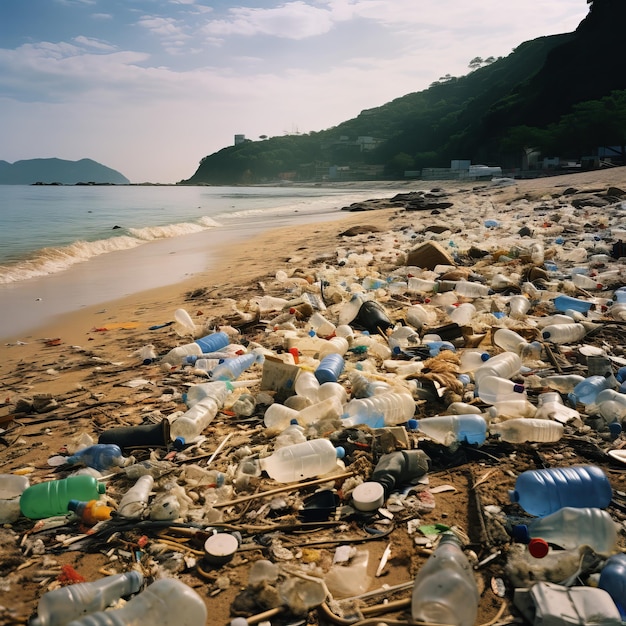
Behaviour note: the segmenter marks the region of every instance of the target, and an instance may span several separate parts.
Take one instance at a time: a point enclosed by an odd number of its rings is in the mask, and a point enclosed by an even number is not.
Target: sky
[[[467,75],[471,59],[507,56],[521,43],[538,37],[574,31],[589,11],[585,0],[273,0],[0,0],[0,159],[11,163],[24,159],[56,157],[71,160],[89,158],[119,171],[133,182],[173,183],[193,176],[202,158],[232,144],[236,133],[250,139],[325,130],[404,95],[424,90],[442,77]]]

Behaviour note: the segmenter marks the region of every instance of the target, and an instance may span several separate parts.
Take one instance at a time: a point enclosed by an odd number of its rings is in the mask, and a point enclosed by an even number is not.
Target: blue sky
[[[166,0],[0,0],[0,160],[11,162],[28,158],[57,157],[72,160],[91,158],[123,173],[133,182],[175,182],[193,175],[201,158],[233,143],[235,133],[251,138],[324,130],[401,96],[424,89],[444,75],[467,75],[473,57],[505,56],[525,40],[573,31],[589,11],[585,0],[323,0],[264,1]]]

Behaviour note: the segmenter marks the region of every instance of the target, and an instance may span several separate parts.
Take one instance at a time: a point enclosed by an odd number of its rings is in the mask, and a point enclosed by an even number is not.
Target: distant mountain
[[[79,184],[130,184],[129,180],[119,172],[89,159],[82,159],[78,161],[72,161],[55,158],[40,158],[34,159],[17,161],[12,164],[5,161],[0,161],[0,184],[66,184],[70,185]]]
[[[586,0],[591,10],[574,32],[541,37],[521,44],[507,57],[483,59],[476,57],[477,69],[462,77],[445,76],[423,91],[410,93],[376,108],[364,110],[355,118],[328,129],[303,135],[265,138],[261,141],[244,141],[204,157],[195,173],[180,184],[251,184],[281,180],[300,181],[324,180],[340,169],[356,180],[403,177],[405,172],[418,172],[425,168],[448,168],[455,159],[500,166],[507,170],[526,170],[541,157],[563,157],[566,162],[580,162],[599,155],[605,149],[618,150],[622,162],[626,162],[626,56],[623,52],[623,27],[626,22],[626,0]]]

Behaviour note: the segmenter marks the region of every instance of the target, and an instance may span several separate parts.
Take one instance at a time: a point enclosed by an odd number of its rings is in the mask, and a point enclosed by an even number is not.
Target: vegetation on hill
[[[362,111],[357,117],[329,129],[304,135],[277,137],[230,146],[205,157],[192,177],[180,183],[197,184],[251,184],[284,179],[309,181],[319,179],[330,166],[347,166],[360,178],[402,177],[407,170],[420,170],[426,167],[448,167],[454,158],[499,165],[507,169],[526,168],[529,153],[567,158],[576,161],[591,155],[601,146],[619,146],[623,158],[626,142],[626,57],[622,49],[622,28],[626,21],[626,3],[622,0],[587,0],[591,10],[575,32],[538,38],[521,44],[507,57],[483,61],[478,56],[470,62],[471,73],[462,77],[445,76],[423,91],[409,94],[377,108]]]
[[[0,161],[0,184],[84,184],[129,184],[129,180],[119,172],[90,159],[83,159],[76,161],[72,161],[55,158],[41,158],[17,161],[12,164],[5,161]]]

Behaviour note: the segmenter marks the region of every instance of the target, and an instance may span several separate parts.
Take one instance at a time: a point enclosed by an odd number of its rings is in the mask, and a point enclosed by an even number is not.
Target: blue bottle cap
[[[338,459],[343,459],[345,456],[345,450],[342,446],[338,446],[337,448],[336,446],[336,454]]]
[[[488,353],[484,352],[480,354],[481,361],[485,362],[485,361],[489,360],[490,356]]]
[[[616,421],[609,424],[608,427],[612,438],[615,439],[621,434],[622,430],[622,425],[618,422]]]
[[[179,436],[177,437],[176,437],[172,445],[175,450],[181,450],[184,448],[185,444],[185,440],[183,437]]]
[[[407,428],[411,431],[417,431],[419,426],[419,421],[414,419],[411,419],[407,421]]]
[[[518,525],[514,525],[511,530],[511,534],[514,541],[520,543],[528,544],[531,538],[529,531],[528,526],[524,524],[520,524]]]

